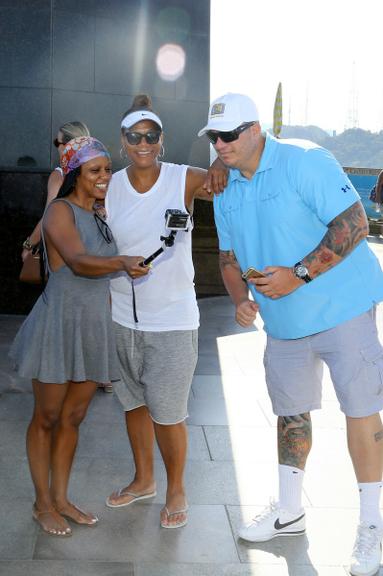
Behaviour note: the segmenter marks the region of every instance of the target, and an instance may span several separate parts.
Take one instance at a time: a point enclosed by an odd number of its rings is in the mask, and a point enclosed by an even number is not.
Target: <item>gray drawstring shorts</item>
[[[143,331],[130,329],[114,322],[118,355],[122,380],[114,384],[114,388],[125,411],[129,411],[146,405],[154,422],[165,425],[175,424],[183,421],[187,416],[187,403],[193,376],[198,356],[198,330],[154,331]]]

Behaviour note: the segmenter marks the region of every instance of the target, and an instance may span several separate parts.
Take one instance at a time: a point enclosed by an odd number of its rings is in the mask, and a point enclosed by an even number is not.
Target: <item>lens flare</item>
[[[185,68],[186,58],[184,50],[182,47],[176,44],[164,44],[158,51],[156,60],[157,72],[162,79],[166,81],[174,81],[181,77]]]

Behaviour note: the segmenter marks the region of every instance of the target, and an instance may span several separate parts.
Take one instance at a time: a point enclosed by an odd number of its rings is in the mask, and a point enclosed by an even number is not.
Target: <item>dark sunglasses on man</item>
[[[151,145],[156,144],[160,141],[161,131],[157,130],[155,131],[149,131],[145,133],[130,131],[124,131],[124,135],[127,141],[131,145],[139,145],[144,137],[147,144]]]
[[[210,130],[205,133],[210,142],[215,145],[219,137],[223,142],[227,143],[232,142],[238,139],[241,133],[247,129],[255,123],[253,122],[248,122],[241,125],[233,130],[229,131],[220,131]]]

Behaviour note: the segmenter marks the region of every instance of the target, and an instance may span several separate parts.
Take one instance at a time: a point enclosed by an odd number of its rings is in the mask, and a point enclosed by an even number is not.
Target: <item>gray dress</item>
[[[64,383],[68,381],[81,382],[87,380],[103,383],[118,380],[119,375],[110,306],[109,283],[109,275],[100,277],[88,277],[75,275],[68,266],[64,265],[58,270],[50,273],[46,287],[18,332],[10,350],[10,355],[20,376],[35,379],[47,383]],[[76,226],[87,252],[92,255],[105,257],[117,255],[117,249],[113,239],[109,244],[105,239],[105,226],[99,219],[98,226],[93,213],[76,206],[67,200],[61,199],[73,209]]]

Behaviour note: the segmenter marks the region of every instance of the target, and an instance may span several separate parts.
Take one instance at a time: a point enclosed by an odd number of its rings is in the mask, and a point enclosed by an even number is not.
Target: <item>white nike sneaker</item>
[[[350,572],[353,576],[374,576],[379,570],[381,559],[382,550],[381,543],[383,535],[383,530],[378,528],[374,525],[370,526],[364,523],[360,523],[357,530],[357,534],[351,559]]]
[[[305,514],[303,508],[299,514],[293,514],[280,508],[278,504],[272,501],[262,512],[253,519],[251,523],[242,527],[239,531],[239,537],[250,542],[264,542],[280,536],[297,536],[305,533]]]

